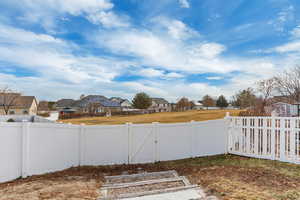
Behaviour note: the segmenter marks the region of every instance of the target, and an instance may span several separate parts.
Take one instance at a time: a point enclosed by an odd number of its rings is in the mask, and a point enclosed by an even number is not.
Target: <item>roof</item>
[[[58,100],[56,103],[56,107],[71,107],[72,105],[75,101],[76,100],[70,99],[60,99],[62,100]]]
[[[155,102],[157,104],[169,104],[169,102],[163,98],[151,98],[151,100]]]
[[[272,102],[275,103],[281,102],[291,104],[295,104],[299,103],[297,102],[288,96],[275,96],[272,98]]]
[[[47,101],[40,101],[38,105],[38,111],[49,111],[49,106]]]
[[[75,101],[72,105],[72,107],[85,107],[89,105],[87,104],[94,103],[100,103],[102,106],[107,107],[120,107],[120,103],[113,101],[112,101],[101,95],[89,95],[79,100]]]
[[[12,102],[11,108],[15,108],[28,109],[32,106],[33,102],[37,100],[36,99],[34,96],[18,96],[15,100],[14,98],[13,104]],[[4,104],[4,102],[1,103]]]
[[[127,99],[125,99],[118,97],[112,97],[108,100],[112,101],[117,102],[120,104],[122,104],[122,103],[127,101],[129,103],[131,102]]]
[[[194,102],[195,106],[203,106],[203,104],[199,102]]]

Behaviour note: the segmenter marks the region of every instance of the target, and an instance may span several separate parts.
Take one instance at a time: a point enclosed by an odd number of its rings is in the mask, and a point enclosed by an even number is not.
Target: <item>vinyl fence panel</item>
[[[78,166],[78,134],[79,130],[78,126],[65,124],[44,124],[30,123],[27,139],[28,143],[27,162],[27,169],[28,175],[47,173],[65,169],[74,166]]]
[[[0,123],[0,178],[0,182],[3,182],[12,180],[18,178],[22,175],[22,124],[18,123]]]
[[[87,126],[84,128],[83,139],[82,144],[83,142],[82,153],[82,165],[99,165],[120,164],[124,164],[128,163],[128,125],[113,125],[111,126]]]

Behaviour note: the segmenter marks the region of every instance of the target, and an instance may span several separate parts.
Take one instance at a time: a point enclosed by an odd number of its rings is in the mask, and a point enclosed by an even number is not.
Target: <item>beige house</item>
[[[172,108],[170,103],[166,100],[162,98],[151,98],[152,105],[147,109],[154,112],[170,112]]]
[[[33,96],[24,96],[18,95],[18,97],[14,99],[10,106],[9,107],[8,114],[11,115],[37,115],[38,103],[35,97]],[[0,102],[0,115],[4,115],[6,114],[5,111],[3,104],[3,102]]]

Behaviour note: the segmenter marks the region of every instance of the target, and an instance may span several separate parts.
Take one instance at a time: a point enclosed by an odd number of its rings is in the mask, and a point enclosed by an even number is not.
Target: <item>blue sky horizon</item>
[[[42,0],[2,0],[0,6],[0,87],[6,85],[27,95],[35,95],[41,100],[56,100],[62,98],[78,98],[82,94],[97,94],[107,96],[118,96],[130,99],[138,92],[145,92],[154,97],[163,97],[173,102],[184,96],[194,100],[199,100],[205,95],[217,96],[222,94],[229,98],[238,90],[253,87],[258,80],[265,79],[300,63],[300,2],[296,0],[225,0],[187,0]]]

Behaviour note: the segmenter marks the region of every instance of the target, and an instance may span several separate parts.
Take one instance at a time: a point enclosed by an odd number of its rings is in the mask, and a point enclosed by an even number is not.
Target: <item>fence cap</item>
[[[226,117],[230,117],[230,112],[226,112]]]

